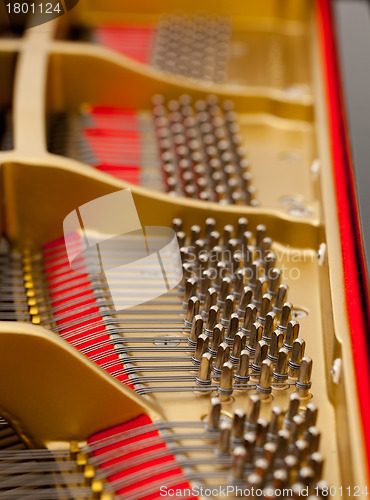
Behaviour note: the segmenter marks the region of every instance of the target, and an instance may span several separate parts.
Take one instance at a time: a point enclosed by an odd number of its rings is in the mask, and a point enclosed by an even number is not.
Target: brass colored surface
[[[0,389],[1,393],[0,412],[12,425],[25,442],[32,446],[44,447],[50,441],[84,441],[92,434],[136,417],[144,412],[156,413],[155,407],[137,395],[131,390],[104,372],[75,349],[56,335],[48,330],[25,323],[2,323],[0,327]]]
[[[232,27],[225,84],[246,91],[250,88],[272,88],[295,99],[311,99],[310,76],[306,62],[308,55],[308,17],[310,2],[303,0],[279,2],[279,0],[266,1],[259,3],[252,0],[242,2],[234,1],[226,6],[222,1],[217,2],[203,1],[201,10],[196,2],[177,2],[176,7],[171,1],[165,1],[152,3],[147,1],[136,2],[130,6],[118,1],[105,1],[100,0],[80,2],[79,8],[74,10],[68,18],[62,18],[56,30],[57,38],[68,39],[68,28],[75,26],[94,29],[96,25],[103,23],[120,26],[120,23],[152,27],[154,31],[161,16],[174,14],[193,15],[202,12],[223,16],[231,19]],[[198,85],[209,85],[200,81]]]
[[[285,266],[290,299],[296,307],[308,314],[300,320],[303,338],[307,341],[307,354],[313,358],[312,399],[320,409],[318,425],[322,432],[321,449],[326,461],[324,476],[330,484],[343,487],[343,499],[348,485],[364,487],[369,483],[361,426],[344,291],[342,261],[330,150],[330,141],[323,84],[322,64],[312,2],[292,0],[283,3],[271,0],[264,2],[247,2],[251,9],[244,25],[259,26],[259,33],[280,25],[281,37],[298,37],[302,63],[299,72],[305,92],[301,94],[285,90],[283,74],[269,77],[269,83],[255,85],[251,79],[247,85],[211,84],[206,88],[201,84],[151,69],[101,47],[53,40],[55,33],[63,28],[67,18],[30,30],[26,36],[27,42],[0,40],[0,61],[6,69],[0,87],[0,102],[11,103],[12,69],[18,51],[13,102],[14,116],[15,150],[0,153],[3,231],[15,249],[27,248],[38,251],[45,243],[63,235],[62,221],[67,214],[85,202],[123,188],[131,187],[142,225],[170,225],[173,218],[182,217],[186,229],[212,215],[220,227],[228,223],[235,224],[239,216],[247,216],[253,229],[259,223],[266,224],[269,236],[273,238],[279,266]],[[127,106],[140,110],[150,110],[150,98],[160,92],[170,99],[186,92],[196,98],[212,93],[226,99],[232,98],[241,121],[242,132],[249,155],[260,207],[233,207],[169,197],[115,179],[84,164],[48,153],[46,149],[46,119],[49,113],[63,111],[73,114],[78,113],[84,103],[104,105]],[[32,411],[19,424],[18,430],[33,436],[38,443],[53,440],[84,439],[90,433],[126,419],[140,411],[140,397],[130,397],[131,413],[127,409],[127,391],[99,369],[81,360],[81,356],[65,346],[64,342],[40,327],[2,322],[0,326],[0,410],[22,416],[24,395]],[[152,416],[153,407],[168,420],[200,419],[209,411],[209,398],[183,393],[154,395],[142,401]],[[72,362],[67,381],[73,380],[74,369],[86,372],[83,390],[71,383],[67,388],[58,377],[53,385],[38,373],[40,349],[36,345],[50,349],[62,363],[64,358]],[[107,18],[123,4],[120,0],[106,2],[81,0],[81,7],[73,10],[74,22],[93,23],[103,10]],[[159,9],[171,9],[172,2],[139,2],[149,22],[156,22]],[[19,361],[19,351],[23,357],[32,353],[33,365],[21,365],[17,371],[9,362],[13,355]],[[45,420],[54,407],[62,411],[57,430],[50,427]],[[247,407],[247,395],[238,394],[235,402],[223,406],[228,414],[236,407]],[[333,381],[331,370],[334,360],[342,359],[342,373],[337,384]],[[203,1],[204,10],[223,11],[223,1]],[[286,391],[274,390],[274,403],[286,405]],[[246,8],[244,2],[232,2],[229,7],[236,17]],[[37,393],[39,382],[45,386],[36,406],[26,398]],[[99,405],[99,417],[92,419],[90,409],[104,397],[108,403]],[[57,375],[55,358],[46,358],[46,368]],[[326,244],[327,254],[318,260],[317,253],[321,242]],[[70,402],[60,409],[63,389]],[[291,209],[298,206],[308,210],[302,215]],[[141,19],[134,10],[127,15],[132,20]],[[183,3],[189,13],[194,7],[193,3]],[[306,35],[310,56],[304,51]],[[263,409],[266,414],[271,403],[265,403]],[[11,384],[4,376],[13,373]]]

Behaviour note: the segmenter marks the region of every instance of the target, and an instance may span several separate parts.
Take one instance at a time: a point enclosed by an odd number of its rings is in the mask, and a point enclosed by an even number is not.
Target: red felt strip
[[[349,325],[350,325],[353,360],[356,371],[356,379],[368,464],[370,464],[370,427],[368,423],[368,416],[370,408],[370,366],[368,356],[367,334],[368,328],[368,301],[366,281],[366,269],[364,258],[353,172],[347,134],[345,114],[341,92],[341,80],[339,74],[332,24],[333,23],[329,0],[318,0],[318,13],[321,41],[325,67],[326,85],[331,135],[332,160],[337,201],[337,207],[341,241],[345,291]]]
[[[70,268],[63,239],[59,239],[44,248],[44,264],[50,297],[53,307],[59,306],[58,314],[62,313],[65,317],[57,321],[58,326],[62,327],[60,334],[73,345],[78,342],[78,349],[93,346],[100,342],[104,342],[103,346],[92,350],[86,355],[90,358],[100,356],[95,361],[100,367],[110,361],[114,363],[106,371],[112,374],[122,367],[122,363],[111,344],[96,302],[87,273],[77,272]],[[117,378],[133,388],[127,375],[120,373]],[[89,335],[94,333],[99,334],[97,338],[90,340],[83,340]],[[79,248],[82,253],[83,247],[77,239],[74,243],[74,248]],[[66,299],[73,298],[77,299],[77,303],[69,304]],[[78,328],[86,327],[86,331],[80,332],[73,332]],[[71,321],[76,321],[77,325],[71,326],[65,326]],[[95,317],[87,320],[83,318],[92,313]],[[82,311],[75,312],[80,307],[84,307]],[[65,300],[64,308],[60,308]]]
[[[140,26],[122,25],[118,26],[100,25],[95,30],[96,40],[102,45],[118,52],[139,62],[147,64],[149,63],[156,30],[149,26]]]
[[[62,327],[61,335],[79,350],[93,346],[100,342],[105,342],[106,346],[95,348],[86,355],[90,358],[100,356],[93,360],[100,366],[112,361],[112,365],[105,370],[126,384],[129,379],[127,375],[116,372],[121,368],[122,364],[110,342],[91,287],[88,274],[77,272],[70,268],[63,238],[44,246],[44,264],[52,306],[64,306],[58,311],[65,314],[67,318],[61,319],[56,323]],[[103,446],[92,453],[97,456],[116,449],[115,458],[105,461],[100,466],[105,468],[111,465],[121,463],[120,471],[109,476],[108,480],[112,482],[118,479],[127,478],[134,473],[134,480],[130,485],[120,488],[116,493],[121,495],[138,493],[137,499],[152,500],[159,498],[159,489],[149,495],[141,495],[139,491],[141,487],[147,487],[156,482],[163,480],[163,485],[167,484],[166,479],[179,476],[175,486],[170,487],[177,489],[191,488],[176,462],[175,457],[170,453],[165,442],[157,431],[153,431],[144,435],[146,440],[156,436],[161,441],[154,446],[149,445],[142,449],[134,451],[128,455],[120,456],[118,449],[124,445],[141,441],[144,437],[140,435],[129,439],[119,439],[120,434],[131,429],[135,429],[152,423],[151,418],[144,414],[124,424],[96,434],[89,438],[89,443],[95,443],[101,439],[113,436],[118,436],[116,444]],[[83,246],[77,234],[69,238],[74,250],[83,250]],[[157,449],[167,450],[164,457],[154,459],[149,454]],[[156,467],[165,463],[169,464],[169,470],[160,474],[155,474]],[[140,466],[132,467],[129,460],[142,456],[143,462]],[[62,328],[65,324],[74,319],[77,320],[78,325]],[[66,299],[71,298],[80,299],[77,304],[69,305]],[[144,470],[154,472],[144,479],[139,479]],[[77,328],[87,327],[85,332],[70,334]],[[76,308],[82,306],[89,307],[86,311],[76,312]],[[96,313],[96,317],[86,320],[86,314]],[[95,333],[99,335],[95,338],[88,338]],[[133,388],[132,384],[127,383],[129,387]],[[67,290],[63,287],[68,284]]]
[[[131,109],[99,106],[93,106],[87,115],[90,126],[83,129],[82,134],[87,144],[97,160],[96,168],[117,178],[131,183],[136,185],[140,183],[141,160],[141,136],[138,118],[136,111]]]
[[[105,468],[118,463],[122,463],[122,470],[118,473],[107,476],[110,483],[123,478],[130,478],[130,475],[134,474],[134,478],[130,485],[123,487],[116,492],[117,495],[135,494],[138,500],[152,500],[160,498],[159,491],[159,487],[154,493],[148,494],[140,493],[140,488],[147,487],[154,483],[163,481],[163,486],[166,486],[166,480],[178,475],[175,486],[171,485],[171,489],[177,490],[189,489],[190,485],[186,480],[181,470],[176,464],[175,459],[168,449],[166,444],[162,439],[160,434],[155,430],[137,435],[138,436],[126,437],[122,433],[152,424],[151,419],[146,415],[142,415],[134,419],[121,425],[99,433],[89,438],[88,443],[92,445],[103,439],[114,437],[116,438],[114,444],[109,444],[104,446],[93,452],[94,456],[102,455],[113,450],[117,450],[114,459],[107,460],[102,467]],[[130,453],[125,453],[125,445],[142,444],[143,440],[146,444],[142,449],[133,451]],[[154,459],[149,454],[161,449],[168,450],[168,454],[162,457]],[[156,472],[156,467],[167,463],[169,466],[169,470],[161,473]],[[141,456],[143,461],[140,465],[133,466],[129,463],[134,459]],[[154,438],[159,438],[160,442],[153,445],[149,441]],[[149,472],[149,478],[139,479],[144,472]],[[187,497],[194,499],[198,497]]]

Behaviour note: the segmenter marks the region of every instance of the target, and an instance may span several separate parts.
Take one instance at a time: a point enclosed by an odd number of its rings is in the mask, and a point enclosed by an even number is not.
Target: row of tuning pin
[[[186,234],[182,229],[182,221],[178,219],[173,220],[173,226],[177,234],[183,265],[183,278],[179,286],[183,289],[188,285],[183,302],[187,303],[190,293],[197,295],[196,291],[199,287],[199,299],[204,301],[208,289],[212,286],[219,294],[217,301],[223,305],[227,294],[232,294],[239,303],[240,315],[244,310],[252,292],[254,296],[253,301],[260,307],[263,294],[268,293],[271,297],[271,301],[275,302],[274,306],[280,313],[281,305],[286,295],[286,284],[279,290],[282,274],[281,270],[275,267],[276,257],[275,253],[271,250],[272,240],[266,236],[266,227],[262,224],[258,225],[256,229],[255,242],[252,231],[248,231],[248,220],[243,217],[238,220],[238,225],[236,231],[231,224],[224,226],[222,237],[219,231],[215,231],[216,221],[212,218],[208,218],[205,223],[205,230],[203,236],[201,227],[197,225],[192,226],[190,230],[190,238],[187,242]],[[244,285],[248,285],[248,290],[244,290]]]
[[[257,395],[252,395],[249,400],[249,407],[247,412],[241,409],[236,409],[231,422],[221,412],[221,402],[219,398],[211,398],[211,409],[205,421],[205,428],[209,435],[215,434],[216,447],[215,454],[219,457],[232,457],[229,482],[240,487],[248,487],[263,490],[261,497],[267,499],[276,497],[269,492],[289,488],[292,490],[292,498],[296,498],[296,493],[307,487],[311,493],[318,493],[328,485],[322,480],[323,466],[323,457],[319,452],[320,432],[316,425],[318,411],[314,403],[308,403],[304,411],[300,411],[300,399],[297,394],[291,394],[288,408],[285,413],[281,407],[273,407],[270,420],[260,417],[261,401]]]
[[[254,296],[253,301],[260,307],[262,300],[262,295],[268,293],[271,297],[272,305],[280,312],[281,306],[286,294],[287,288],[285,284],[279,291],[282,273],[276,266],[276,254],[271,250],[272,240],[266,236],[266,227],[261,224],[257,226],[256,231],[255,242],[253,242],[253,233],[247,230],[249,221],[244,217],[239,219],[237,230],[231,225],[226,225],[223,230],[222,238],[219,232],[215,230],[216,221],[212,218],[206,219],[204,237],[200,226],[191,226],[189,243],[187,241],[186,234],[181,230],[182,224],[180,220],[176,219],[173,225],[176,230],[183,264],[183,278],[180,284],[180,288],[185,289],[188,281],[188,288],[185,293],[185,304],[189,297],[189,293],[194,292],[199,288],[199,298],[204,301],[208,289],[212,286],[219,294],[217,301],[223,305],[227,294],[232,294],[240,304],[239,309],[243,312],[252,292]],[[248,285],[248,290],[244,290],[244,285]]]
[[[182,76],[221,83],[225,81],[231,31],[231,21],[225,17],[173,15],[162,18],[158,24],[151,59],[151,65],[159,69],[171,72]]]
[[[193,104],[190,96],[184,94],[177,100],[171,100],[166,103],[164,97],[156,94],[153,99],[153,111],[155,132],[157,137],[160,160],[166,189],[171,194],[178,195],[229,204],[239,204],[248,205],[255,204],[255,191],[251,184],[251,176],[238,121],[232,101],[225,101],[220,107],[217,96],[211,95],[204,100],[198,100]]]
[[[184,322],[189,331],[188,344],[196,350],[191,360],[199,370],[197,384],[205,387],[210,386],[213,379],[220,378],[219,393],[222,398],[228,399],[232,392],[233,378],[237,386],[242,387],[249,382],[250,378],[258,380],[257,391],[267,397],[272,391],[271,381],[277,387],[287,387],[288,376],[294,379],[297,390],[301,397],[307,397],[311,382],[312,360],[305,356],[305,341],[299,337],[299,323],[292,319],[292,304],[285,301],[287,290],[286,285],[280,285],[280,274],[277,268],[266,268],[266,261],[270,262],[271,250],[271,240],[266,237],[266,228],[261,224],[256,231],[255,244],[251,246],[252,234],[248,234],[249,252],[258,252],[260,260],[245,264],[254,266],[257,271],[254,275],[258,276],[262,269],[263,275],[255,280],[246,281],[246,268],[240,269],[233,275],[222,278],[216,273],[213,282],[209,276],[205,280],[203,271],[200,280],[200,292],[197,293],[198,280],[194,277],[187,278],[186,273],[190,269],[185,267],[184,280],[184,305],[187,309]],[[209,217],[206,222],[203,238],[200,226],[192,226],[190,239],[188,248],[201,247],[204,255],[214,250],[211,239],[217,222]],[[231,225],[224,226],[221,250],[227,249],[233,239],[239,247],[248,227],[248,219],[240,218],[236,232]],[[173,226],[177,233],[182,232],[182,221],[174,220]],[[267,279],[268,271],[274,271],[271,275]],[[184,237],[180,234],[180,239],[184,241]],[[267,293],[261,294],[267,288]]]
[[[184,322],[187,327],[191,325],[187,343],[196,350],[192,359],[195,366],[199,366],[198,383],[203,386],[211,384],[211,373],[213,369],[213,378],[220,378],[219,393],[226,397],[230,396],[232,392],[232,380],[235,379],[235,383],[242,386],[248,383],[250,378],[258,378],[257,391],[268,396],[272,390],[271,381],[285,388],[289,376],[296,380],[295,385],[301,397],[307,397],[311,384],[312,359],[304,356],[305,350],[305,341],[299,337],[299,323],[295,320],[290,320],[292,312],[292,305],[287,302],[283,304],[278,323],[276,312],[271,311],[266,314],[264,321],[256,321],[258,310],[255,304],[248,304],[245,309],[241,327],[238,313],[232,312],[232,296],[228,296],[227,301],[230,306],[225,305],[224,314],[220,319],[220,307],[216,305],[211,306],[205,315],[199,314],[199,298],[193,295],[188,302],[187,312]]]
[[[289,351],[284,348],[279,350],[276,363],[267,358],[267,344],[263,341],[259,341],[252,363],[250,354],[247,349],[242,349],[238,358],[230,354],[230,348],[226,343],[221,343],[218,347],[214,361],[207,335],[201,334],[198,339],[192,361],[195,367],[199,367],[196,384],[204,389],[214,390],[213,382],[218,380],[217,391],[223,401],[229,401],[234,390],[250,390],[255,387],[261,399],[268,399],[274,389],[287,389],[294,383],[298,396],[303,399],[309,398],[309,391],[311,387],[312,359],[307,356],[303,356],[294,372],[295,377],[292,382],[288,380],[290,359],[289,361]]]

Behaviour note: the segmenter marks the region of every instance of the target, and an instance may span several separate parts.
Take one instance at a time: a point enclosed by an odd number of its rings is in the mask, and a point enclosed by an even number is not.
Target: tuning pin
[[[244,468],[246,456],[246,451],[244,446],[237,446],[233,452],[233,461],[231,469],[231,482],[236,482],[238,483],[244,481]]]
[[[306,430],[310,427],[316,426],[316,424],[318,413],[318,409],[314,403],[308,403],[306,407],[306,411],[305,415],[306,421]]]
[[[279,383],[283,383],[287,381],[288,377],[288,363],[289,351],[285,348],[281,348],[278,353],[276,365],[274,370],[273,375],[274,380]],[[287,386],[282,386],[285,387]]]
[[[207,291],[204,304],[204,308],[202,312],[202,315],[207,319],[209,315],[209,311],[211,307],[216,305],[217,297],[217,292],[213,287],[209,287]]]
[[[198,239],[195,241],[194,248],[195,257],[198,263],[199,263],[199,256],[201,253],[201,252],[205,250],[205,244],[204,240],[200,239]]]
[[[255,461],[254,468],[254,474],[251,476],[255,475],[259,477],[260,479],[260,487],[263,487],[266,481],[266,477],[268,473],[269,465],[268,461],[264,458],[259,458]]]
[[[281,285],[280,285],[277,292],[275,301],[274,305],[272,309],[276,314],[280,315],[282,311],[282,307],[287,295],[288,288],[287,285],[283,284]]]
[[[220,433],[216,451],[216,454],[220,456],[225,456],[229,455],[230,451],[231,426],[228,422],[221,422],[220,427]]]
[[[246,231],[247,231],[248,227],[248,219],[244,217],[242,217],[238,219],[237,235],[237,239],[238,239],[240,243],[243,243],[243,236]]]
[[[266,278],[262,277],[259,277],[255,282],[254,293],[252,301],[253,305],[254,304],[259,308],[261,308],[262,302],[262,297],[267,289],[268,282],[267,282]]]
[[[254,282],[258,274],[258,266],[256,261],[255,265],[255,269],[252,270],[252,266],[254,261],[254,248],[251,246],[247,244],[247,239],[251,233],[247,232],[245,233],[244,234],[246,243],[242,245],[243,260],[244,266],[245,268],[250,270],[247,281]]]
[[[249,430],[253,431],[256,429],[257,421],[258,420],[260,411],[261,403],[259,396],[256,394],[252,394],[249,399],[249,403],[247,415],[247,421],[246,425]]]
[[[211,408],[206,421],[205,427],[207,431],[218,431],[219,427],[221,411],[221,402],[219,398],[218,397],[215,397],[211,398]]]
[[[249,365],[250,359],[249,354],[247,350],[242,350],[240,354],[239,362],[237,372],[234,377],[236,383],[241,384],[245,384],[249,381],[250,377],[249,372]]]
[[[294,341],[290,360],[288,364],[289,368],[289,377],[293,378],[297,378],[302,358],[303,358],[305,350],[305,341],[299,338]]]
[[[266,233],[266,226],[262,224],[261,224],[256,227],[256,242],[255,247],[260,250],[262,247],[262,243]]]
[[[189,269],[192,269],[192,265],[187,263],[190,257],[190,256],[188,248],[183,246],[183,247],[180,248],[180,256],[183,267],[184,270],[184,264],[185,264],[191,268]],[[184,277],[184,272],[180,284],[181,288],[184,288],[184,285],[186,281],[190,276],[188,276],[185,280]],[[178,233],[176,234],[180,234],[182,233]]]
[[[206,334],[209,336],[212,336],[215,325],[219,322],[220,310],[220,308],[216,305],[212,305],[214,306],[211,306],[208,312],[208,316],[207,325],[204,329]]]
[[[153,106],[163,106],[165,103],[165,98],[163,95],[159,94],[156,94],[152,96],[151,101]],[[179,220],[181,221],[181,219],[176,219]]]
[[[235,274],[235,282],[234,287],[233,294],[238,300],[242,296],[245,278],[245,269],[239,269]],[[247,305],[246,303],[245,306]]]
[[[208,347],[209,343],[209,337],[203,333],[198,336],[196,348],[194,356],[192,357],[192,361],[194,365],[199,366],[201,361],[202,355],[207,352]]]
[[[263,238],[261,246],[261,252],[262,260],[265,261],[268,254],[274,252],[271,252],[272,240],[270,237],[266,237],[264,238]]]
[[[325,498],[328,496],[328,492],[330,488],[329,484],[325,481],[324,480],[320,480],[316,485],[315,488],[315,492],[318,498]]]
[[[269,285],[268,289],[268,293],[273,297],[277,297],[278,292],[280,284],[282,272],[280,269],[276,268],[270,268],[269,269],[267,265],[265,267],[265,271],[268,278]],[[272,257],[270,256],[268,261],[269,265],[272,263]]]
[[[202,272],[202,273],[200,281],[200,290],[198,295],[199,295],[200,300],[204,301],[206,297],[207,292],[210,287],[211,281],[211,274],[210,270],[206,270]]]
[[[286,428],[290,429],[292,425],[293,419],[294,416],[297,415],[300,403],[300,399],[297,393],[294,393],[290,395],[289,400],[289,404],[288,409],[284,418],[283,423]]]
[[[234,341],[232,349],[232,353],[230,356],[230,360],[233,364],[237,365],[239,363],[239,359],[241,354],[241,351],[245,348],[246,338],[245,334],[244,333],[240,331],[235,334]]]
[[[249,286],[245,286],[242,291],[240,302],[238,307],[235,311],[241,316],[245,314],[246,309],[248,305],[252,305],[251,303],[253,295],[253,290]],[[257,315],[257,311],[256,309],[256,313]]]
[[[203,268],[205,271],[212,272],[208,269],[209,267],[209,254],[205,253],[201,253],[198,258],[199,271],[202,271]],[[202,296],[202,300],[204,300],[204,296]]]
[[[270,344],[271,340],[272,334],[275,329],[276,325],[276,313],[270,311],[266,316],[265,320],[263,333],[262,336],[262,340],[264,340]]]
[[[199,99],[201,100],[197,100],[194,104],[194,109],[198,112],[202,112],[206,110],[207,109],[207,105],[205,100],[201,99],[203,100]]]
[[[203,387],[212,385],[211,384],[211,378],[212,360],[212,356],[208,351],[201,356],[201,358],[198,375],[196,378],[196,384]]]
[[[249,491],[258,491],[258,490],[262,491],[263,484],[263,480],[261,476],[254,472],[250,474],[249,474],[246,480],[247,487]]]
[[[194,185],[190,184],[191,185],[186,185],[184,188],[184,193],[185,197],[190,198],[196,199],[197,197],[196,187]],[[189,182],[192,182],[192,179],[190,179]]]
[[[226,225],[225,227],[224,225],[223,240],[223,247],[226,248],[230,239],[231,238],[234,231],[234,227],[231,225]]]
[[[253,322],[250,332],[249,342],[246,348],[252,357],[253,356],[254,356],[256,351],[257,343],[262,339],[262,335],[263,327],[260,323],[256,322],[254,324]]]
[[[227,327],[230,323],[231,316],[234,310],[235,298],[233,295],[228,295],[226,298],[222,317],[221,318],[221,324]]]
[[[195,246],[195,244],[196,240],[200,239],[201,229],[199,225],[193,225],[190,230],[190,246]]]
[[[300,482],[294,482],[296,483],[292,484],[291,489],[292,500],[297,500],[301,499],[306,490],[304,484]],[[297,474],[297,481],[299,477]]]
[[[227,332],[225,337],[225,341],[229,344],[232,345],[234,341],[235,335],[237,333],[239,325],[239,318],[237,313],[233,313],[232,315],[231,313],[230,321],[228,325]]]
[[[210,253],[210,260],[213,264],[213,267],[216,263],[216,276],[214,282],[214,287],[218,289],[220,288],[223,277],[225,277],[227,272],[227,267],[225,263],[222,259],[223,259],[223,250],[221,246],[216,245],[211,248]]]
[[[243,409],[236,409],[234,413],[234,416],[232,424],[232,428],[231,437],[233,443],[234,441],[234,445],[242,442],[244,434],[244,428],[246,419],[246,415]]]
[[[265,341],[261,340],[257,342],[257,343],[255,351],[253,363],[251,365],[252,371],[252,376],[258,376],[261,371],[261,364],[263,360],[267,358],[268,349],[268,345]]]
[[[178,179],[173,176],[169,176],[166,181],[166,191],[169,193],[173,193],[175,196],[177,191],[178,185]]]
[[[233,391],[232,383],[233,377],[233,367],[232,362],[228,361],[223,364],[221,373],[220,384],[217,389],[219,395],[222,402],[229,401],[231,395]]]
[[[267,437],[267,433],[269,424],[267,420],[263,418],[259,418],[257,421],[256,426],[256,448],[263,449],[264,446],[266,442]]]
[[[243,437],[243,441],[244,447],[246,451],[246,463],[247,467],[249,467],[253,466],[255,457],[255,450],[256,436],[254,432],[246,432]]]
[[[277,277],[276,274],[280,269],[274,268],[276,260],[276,255],[273,251],[269,250],[267,240],[271,247],[271,238],[265,238],[263,242],[262,256],[263,256],[262,264],[264,268],[265,274],[268,279],[269,283],[269,290],[276,291],[277,286],[275,284],[271,289],[271,284],[274,283]],[[273,293],[270,294],[273,295]]]
[[[277,452],[277,444],[275,443],[270,442],[266,442],[263,449],[264,453],[264,458],[267,462],[268,463],[268,467],[267,472],[270,473],[273,467],[275,460]]]
[[[209,351],[213,357],[216,357],[219,345],[223,342],[224,332],[224,328],[222,324],[216,324],[213,330],[213,333],[211,339],[211,344],[209,348]]]
[[[288,475],[288,481],[290,484],[294,483],[297,473],[297,469],[299,464],[297,459],[296,456],[289,454],[291,455],[287,455],[284,459],[284,463],[285,469]]]
[[[277,439],[276,441],[278,446],[277,457],[276,462],[279,467],[284,465],[283,461],[287,453],[290,437],[290,432],[286,429],[280,429],[277,434]]]
[[[241,247],[245,253],[246,249],[247,250],[250,245],[253,235],[251,231],[246,231],[242,233],[241,238]]]
[[[313,469],[314,473],[314,482],[317,483],[321,480],[322,476],[324,461],[323,457],[322,457],[321,453],[317,452],[315,452],[308,457],[308,465]]]
[[[268,288],[265,284],[265,278],[261,278],[260,282],[258,276],[259,278],[260,267],[259,262],[254,260],[248,269],[247,280],[248,285],[254,289],[254,294],[253,301],[259,308],[261,298],[264,292]],[[255,289],[257,286],[257,292]]]
[[[182,231],[178,231],[176,234],[176,236],[180,250],[181,248],[182,250],[185,245],[186,239],[186,234]]]
[[[184,296],[183,305],[184,307],[188,307],[187,306],[191,297],[196,296],[197,284],[197,282],[195,278],[189,278],[185,284],[185,292]]]
[[[291,319],[292,313],[292,309],[293,307],[291,303],[287,302],[283,305],[279,324],[277,325],[277,329],[284,332],[284,334],[287,330],[287,327],[288,323]]]
[[[239,244],[238,240],[235,238],[230,238],[226,246],[226,250],[228,253],[228,258],[229,262],[231,260],[231,256],[238,250]]]
[[[186,327],[191,328],[192,326],[193,319],[196,314],[197,316],[199,312],[200,302],[198,298],[194,296],[189,299],[186,318],[184,319],[184,323]]]
[[[292,420],[291,433],[291,441],[294,447],[295,440],[296,441],[297,441],[302,438],[305,426],[305,421],[304,417],[300,414],[296,414],[293,418]]]
[[[271,307],[272,297],[270,294],[267,293],[263,295],[261,304],[261,308],[260,313],[257,319],[260,323],[265,324],[266,317],[267,315],[270,311]]]
[[[216,221],[215,219],[210,217],[211,218],[207,218],[205,222],[205,240],[209,242],[211,235],[212,231],[214,231],[216,226]]]
[[[193,319],[193,321],[190,335],[188,339],[188,343],[191,347],[195,347],[197,343],[197,340],[203,329],[203,319],[201,315],[195,315]]]
[[[308,487],[312,485],[314,481],[315,475],[314,471],[311,467],[307,466],[304,466],[299,470],[298,479],[304,486]]]
[[[295,384],[298,394],[301,399],[306,398],[309,394],[309,390],[312,384],[310,380],[312,371],[312,359],[308,357],[303,357],[301,363],[298,375],[298,378]]]
[[[167,102],[167,104],[168,110],[171,112],[178,112],[180,108],[180,104],[179,104],[178,100],[172,99]]]
[[[183,273],[181,281],[179,285],[180,290],[184,290],[187,282],[190,279],[192,279],[193,269],[193,268],[192,264],[188,263],[184,263],[182,266]],[[186,306],[185,297],[184,298],[184,302],[183,300],[184,307]]]
[[[162,118],[164,118],[166,115],[166,109],[163,104],[164,103],[154,104],[153,102],[153,109],[152,111],[155,119]]]
[[[271,383],[272,379],[273,363],[269,359],[265,359],[261,364],[261,370],[258,385],[257,383],[256,389],[262,399],[268,398],[272,391]]]
[[[273,476],[273,487],[272,491],[274,496],[274,490],[282,490],[288,486],[288,476],[287,472],[283,469],[278,469],[274,471]]]
[[[306,440],[301,439],[294,442],[294,453],[298,460],[299,467],[300,465],[301,467],[303,463],[305,463],[308,452],[309,446]]]
[[[283,347],[284,347],[290,351],[292,351],[294,341],[298,338],[300,325],[299,324],[296,320],[290,320],[287,326],[286,335],[283,345]]]
[[[231,286],[231,280],[229,277],[225,277],[224,279],[223,277],[220,287],[220,291],[218,297],[217,304],[221,307],[223,307],[225,303],[226,298],[229,294]]]
[[[278,439],[278,433],[282,426],[283,417],[283,413],[284,413],[282,408],[278,406],[276,406],[272,408],[272,414],[268,431],[267,437],[269,441],[277,441]]]
[[[217,231],[212,231],[209,236],[209,248],[212,249],[219,246],[220,238],[220,233]],[[220,246],[221,250],[222,252],[222,248]]]
[[[228,361],[230,353],[230,347],[226,342],[222,342],[218,347],[216,355],[216,359],[215,364],[213,368],[213,371],[215,375],[215,377],[219,377],[221,374],[222,368],[225,362]]]
[[[309,444],[309,454],[312,454],[318,451],[320,442],[321,434],[319,430],[316,426],[311,426],[313,427],[309,427],[305,434],[306,439]]]

